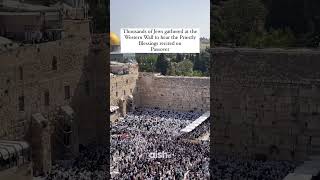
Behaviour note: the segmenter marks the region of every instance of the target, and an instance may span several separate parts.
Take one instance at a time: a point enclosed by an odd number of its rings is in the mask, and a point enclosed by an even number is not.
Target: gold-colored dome
[[[120,45],[120,39],[115,33],[111,32],[110,33],[110,45],[112,46],[116,45],[116,46]]]

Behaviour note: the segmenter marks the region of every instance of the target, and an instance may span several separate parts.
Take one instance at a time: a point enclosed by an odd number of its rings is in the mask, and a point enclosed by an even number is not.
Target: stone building
[[[219,153],[236,154],[252,158],[284,159],[289,160],[303,160],[308,156],[320,153],[319,115],[320,111],[320,83],[319,85],[320,74],[318,68],[320,65],[320,52],[315,50],[297,49],[290,50],[276,49],[213,48],[211,51],[212,56],[211,79],[211,99],[212,103],[211,107],[213,127],[213,149]]]
[[[103,144],[105,125],[104,120],[107,116],[107,78],[108,70],[107,65],[108,57],[107,34],[90,34],[89,22],[88,18],[75,18],[63,16],[59,21],[60,31],[63,35],[61,38],[29,43],[17,40],[11,41],[5,38],[0,38],[2,40],[0,52],[0,140],[23,141],[28,143],[32,150],[31,158],[33,163],[33,172],[35,176],[50,173],[52,161],[62,159],[68,159],[77,156],[80,143],[84,145],[94,142]],[[11,18],[10,13],[6,13],[6,18]],[[0,171],[0,175],[5,171]]]
[[[138,78],[139,73],[138,72],[138,64],[124,63],[115,62],[111,62],[110,67],[111,71],[110,78],[110,107],[113,107],[113,109],[117,109],[117,112],[113,111],[112,115],[111,120],[114,121],[119,117],[119,115],[124,116],[130,108],[133,108],[133,97],[134,91],[136,88],[136,82]]]

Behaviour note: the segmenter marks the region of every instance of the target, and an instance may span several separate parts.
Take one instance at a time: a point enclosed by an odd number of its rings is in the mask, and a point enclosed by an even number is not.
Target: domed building
[[[110,42],[111,52],[120,52],[120,39],[115,33],[111,32],[110,33]]]

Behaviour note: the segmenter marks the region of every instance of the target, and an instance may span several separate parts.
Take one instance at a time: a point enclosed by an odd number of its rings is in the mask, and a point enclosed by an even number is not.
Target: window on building
[[[53,56],[52,63],[52,70],[57,70],[57,60],[56,56]]]
[[[19,79],[22,80],[23,80],[23,69],[20,65],[19,70]]]
[[[70,138],[71,140],[71,132],[72,134],[71,126],[67,124],[64,124],[64,145],[69,146],[71,142]]]
[[[130,89],[130,93],[132,93],[132,89]]]
[[[86,95],[88,95],[89,97],[90,93],[90,84],[88,80],[85,82],[85,89]]]
[[[312,143],[312,136],[309,136],[309,139],[308,144],[311,145]]]
[[[118,97],[118,92],[116,92],[116,97]]]
[[[47,90],[44,94],[44,102],[45,106],[49,106],[50,102],[49,92]]]
[[[19,111],[24,111],[24,96],[20,96],[18,99],[19,103]]]
[[[64,86],[65,96],[65,100],[70,99],[70,86]]]
[[[124,95],[126,95],[126,91],[125,90],[123,91]]]
[[[65,146],[69,146],[70,144],[70,134],[64,134],[64,144]]]

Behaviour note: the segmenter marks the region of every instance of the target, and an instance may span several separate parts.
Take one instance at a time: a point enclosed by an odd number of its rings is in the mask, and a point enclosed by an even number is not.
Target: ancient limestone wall
[[[89,34],[86,36],[81,36],[69,37],[63,40],[50,42],[34,45],[26,45],[0,54],[1,63],[0,68],[0,73],[1,101],[0,105],[1,129],[0,137],[5,137],[11,139],[19,139],[23,137],[25,128],[27,130],[31,114],[38,112],[43,112],[46,116],[50,117],[50,112],[55,110],[59,106],[69,104],[72,100],[76,88],[85,82],[81,78],[83,74],[82,70],[89,51]],[[70,99],[65,99],[64,92],[64,86],[70,86]],[[24,96],[24,111],[19,111],[19,97]],[[49,106],[44,105],[44,93],[49,91]],[[56,60],[56,70],[52,68],[54,59]]]
[[[210,78],[206,77],[188,77],[166,76],[160,76],[149,73],[140,73],[137,83],[136,89],[134,93],[134,102],[135,106],[140,107],[157,107],[161,109],[170,109],[182,111],[199,111],[204,112],[210,110]]]
[[[57,118],[57,113],[62,105],[70,105],[73,109],[75,113],[75,122],[80,130],[78,131],[81,144],[88,144],[94,140],[97,141],[103,125],[103,120],[106,116],[104,103],[106,98],[100,94],[106,94],[107,70],[107,47],[103,50],[100,49],[92,50],[90,33],[89,28],[89,21],[85,20],[68,20],[64,22],[64,28],[65,38],[61,40],[31,45],[24,44],[17,48],[0,53],[0,139],[5,139],[16,140],[25,139],[30,142],[34,138],[42,138],[38,136],[32,136],[31,130],[32,114],[40,113],[50,122],[49,125],[53,127]],[[47,148],[56,147],[49,145],[32,145],[33,151],[39,151],[43,153],[55,151]],[[48,165],[50,172],[51,154],[39,158]],[[18,108],[23,96],[23,109]],[[70,94],[65,93],[69,86]]]
[[[136,64],[131,64],[129,68],[129,73],[124,75],[111,75],[110,80],[110,106],[117,106],[121,107],[122,114],[125,114],[127,111],[127,104],[130,99],[131,101],[131,96],[133,96],[135,90],[137,85],[138,73],[138,65]]]
[[[262,154],[271,159],[287,159],[304,160],[308,155],[320,153],[320,125],[318,120],[320,116],[320,74],[317,68],[320,64],[320,52],[309,50],[290,50],[268,49],[240,49],[216,48],[211,51],[212,56],[211,79],[211,93],[212,101],[211,108],[214,130],[213,138],[214,148],[217,152],[233,154],[234,153],[253,158],[257,155]]]

